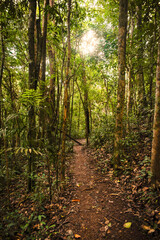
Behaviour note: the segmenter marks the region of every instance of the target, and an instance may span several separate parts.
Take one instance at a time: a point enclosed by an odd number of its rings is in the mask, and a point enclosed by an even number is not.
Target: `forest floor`
[[[65,220],[65,224],[62,225],[61,231],[63,238],[69,240],[73,239],[94,240],[110,239],[119,240],[143,240],[160,239],[158,235],[153,235],[154,229],[147,228],[145,221],[140,211],[131,200],[127,199],[127,192],[122,188],[117,180],[113,181],[111,170],[107,174],[100,174],[98,170],[92,153],[82,146],[75,145],[73,150],[74,152],[74,156],[70,162],[69,169],[72,181],[70,185],[70,203],[67,207],[68,212]],[[84,143],[83,139],[80,143]]]
[[[27,185],[25,176],[17,175],[17,178],[13,179],[10,185],[10,194],[9,203],[7,203],[7,193],[5,188],[1,188],[0,209],[0,240],[73,240],[77,239],[88,240],[158,240],[160,239],[160,199],[159,192],[152,190],[150,178],[146,175],[149,171],[149,164],[147,155],[150,151],[150,145],[145,153],[140,149],[136,153],[138,164],[132,160],[132,166],[124,168],[129,172],[123,174],[118,178],[113,175],[113,169],[110,163],[111,154],[106,153],[106,148],[97,149],[86,147],[85,140],[78,140],[83,144],[82,146],[75,144],[73,148],[73,153],[69,153],[66,160],[67,169],[66,174],[67,181],[64,189],[54,190],[52,201],[50,201],[46,165],[40,168],[38,173],[37,186],[35,192],[27,193]],[[146,157],[146,161],[142,161]]]

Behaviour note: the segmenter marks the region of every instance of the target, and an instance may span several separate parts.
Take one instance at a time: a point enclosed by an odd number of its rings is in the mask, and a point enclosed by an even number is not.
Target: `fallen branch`
[[[82,146],[83,146],[83,144],[76,140],[72,137],[70,135],[66,134],[66,136],[75,142]],[[62,133],[62,130],[61,131]]]
[[[75,142],[82,146],[83,146],[83,144],[76,140],[68,134],[66,134],[66,136]],[[64,132],[62,130],[57,128],[57,130],[61,132],[62,133]],[[55,126],[54,128],[56,129]]]

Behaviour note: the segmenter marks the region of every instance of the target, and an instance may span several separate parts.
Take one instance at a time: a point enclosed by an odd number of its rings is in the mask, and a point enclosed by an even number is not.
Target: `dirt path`
[[[138,211],[132,209],[130,202],[125,199],[125,195],[121,190],[119,186],[112,182],[109,176],[104,177],[99,175],[96,170],[96,166],[92,163],[92,159],[88,157],[87,152],[82,146],[74,145],[74,158],[71,163],[70,170],[73,177],[73,189],[71,193],[72,199],[68,209],[69,213],[66,219],[63,231],[66,233],[66,237],[63,239],[73,239],[79,235],[79,239],[88,240],[115,239],[113,240],[138,240],[155,239],[151,235],[147,235],[141,227],[141,225],[144,223],[140,220]],[[130,222],[132,223],[131,227],[127,229],[123,226],[125,222]]]

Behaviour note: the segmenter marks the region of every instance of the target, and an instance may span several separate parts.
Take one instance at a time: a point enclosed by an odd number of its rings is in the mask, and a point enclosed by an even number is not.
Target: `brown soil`
[[[116,182],[112,180],[109,174],[104,176],[98,173],[97,169],[92,157],[88,156],[87,151],[83,146],[75,145],[74,148],[74,156],[70,164],[70,170],[72,177],[71,201],[68,208],[68,213],[64,224],[61,230],[63,233],[64,239],[73,239],[77,238],[85,240],[99,240],[103,239],[126,240],[147,240],[151,239],[158,240],[159,238],[143,230],[142,226],[144,223],[140,216],[138,209],[133,209],[131,200],[127,200],[126,194]],[[125,228],[123,224],[130,221],[132,224],[130,228]],[[80,141],[84,144],[84,139]]]

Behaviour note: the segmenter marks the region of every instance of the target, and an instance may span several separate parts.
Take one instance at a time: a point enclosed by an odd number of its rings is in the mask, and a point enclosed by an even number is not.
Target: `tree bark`
[[[137,24],[138,38],[137,40],[139,45],[138,49],[137,58],[137,65],[138,63],[137,70],[137,84],[138,90],[137,88],[138,94],[138,111],[138,115],[141,116],[143,112],[145,107],[146,107],[146,101],[145,90],[144,81],[143,64],[143,57],[144,53],[142,37],[142,4],[143,3],[139,2],[138,3],[137,10],[138,8],[137,17]]]
[[[153,139],[152,143],[151,160],[151,168],[153,176],[153,181],[156,185],[159,181],[160,184],[160,26],[159,29],[159,33],[158,52],[157,62],[156,77],[156,86],[155,105],[154,117],[153,132]]]
[[[3,73],[4,69],[5,57],[5,50],[4,39],[2,34],[2,30],[1,33],[1,40],[2,56],[1,64],[0,75],[0,130],[2,127],[2,85]],[[2,143],[2,137],[0,134],[0,149],[1,149],[3,144]],[[1,164],[1,160],[0,158],[0,162]]]
[[[125,74],[126,54],[126,41],[127,21],[127,17],[128,1],[126,0],[120,0],[119,7],[119,27],[118,46],[118,70],[119,76],[118,83],[117,102],[117,109],[116,122],[115,133],[114,152],[113,160],[114,162],[114,166],[115,170],[119,168],[120,162],[120,156],[121,144],[120,144],[123,134],[123,112],[124,108],[125,90]]]
[[[36,0],[29,0],[29,18],[28,37],[29,41],[28,45],[29,51],[29,89],[35,89],[35,82],[36,81],[35,74],[35,50],[34,46],[35,36],[35,30],[36,10]],[[35,130],[35,115],[34,106],[33,103],[30,107],[29,112],[29,120],[28,139],[28,143],[30,148],[34,148]],[[32,189],[33,191],[34,184],[34,180],[32,176],[32,174],[34,170],[34,160],[33,151],[32,151],[28,160],[28,189],[29,193]]]
[[[83,65],[83,76],[84,92],[84,105],[83,103],[85,118],[85,125],[86,139],[87,145],[89,144],[89,140],[90,128],[90,122],[89,111],[88,96],[87,82],[86,79],[85,71],[84,62]]]
[[[42,32],[43,30],[42,41],[42,49],[41,66],[41,80],[40,85],[42,96],[43,99],[45,92],[45,83],[46,65],[46,48],[47,30],[48,16],[48,12],[49,0],[44,0],[44,10],[43,23]],[[44,141],[45,127],[45,117],[44,109],[42,103],[41,103],[40,118],[40,125],[42,128],[41,137],[42,141]]]
[[[131,23],[129,24],[131,24],[130,28],[131,26],[131,31],[130,36],[131,40],[129,48],[131,49],[130,51],[129,58],[128,63],[129,61],[128,79],[128,87],[127,104],[127,130],[129,133],[130,129],[130,114],[132,109],[133,95],[133,67],[132,63],[133,53],[132,54],[133,50],[133,39],[134,25],[133,10],[131,13]]]
[[[64,96],[63,117],[62,134],[62,138],[61,155],[61,181],[63,182],[65,178],[65,145],[67,129],[68,111],[69,102],[68,104],[69,99],[68,95],[68,91],[70,80],[70,67],[71,51],[70,34],[70,23],[71,5],[71,0],[68,0],[68,9],[67,26],[67,32],[68,34],[67,38],[68,46],[67,63],[66,74],[66,78],[64,86]]]

